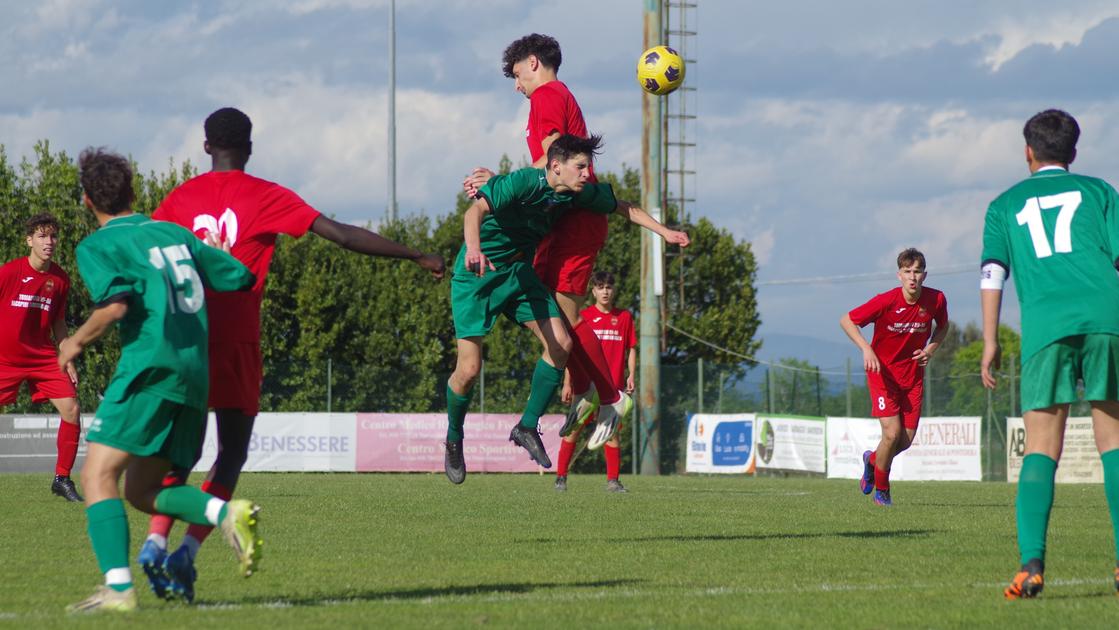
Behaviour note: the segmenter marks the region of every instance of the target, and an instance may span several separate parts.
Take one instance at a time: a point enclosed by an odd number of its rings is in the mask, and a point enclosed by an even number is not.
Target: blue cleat
[[[166,551],[158,546],[151,540],[147,540],[142,547],[137,559],[147,578],[151,589],[157,598],[168,600],[171,596],[169,592],[170,581],[164,569],[164,562],[166,558]]]
[[[194,585],[197,575],[192,559],[186,547],[181,547],[167,556],[163,566],[164,571],[169,581],[169,599],[173,597],[180,598],[190,604],[194,598]]]
[[[868,462],[872,452],[868,450],[863,453],[862,458],[864,465],[863,475],[860,479],[860,490],[865,495],[870,494],[874,488],[874,467]]]
[[[892,506],[892,502],[889,490],[878,490],[876,489],[874,493],[874,503],[881,506],[888,507]]]

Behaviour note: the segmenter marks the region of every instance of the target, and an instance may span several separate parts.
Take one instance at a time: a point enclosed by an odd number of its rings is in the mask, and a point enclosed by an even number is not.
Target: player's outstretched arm
[[[1002,289],[981,289],[982,324],[984,345],[981,363],[981,375],[984,386],[993,390],[998,382],[992,371],[1001,368],[1001,350],[998,339],[998,331],[1000,316],[1002,293]]]
[[[619,199],[617,203],[616,212],[631,222],[662,236],[666,242],[686,247],[690,244],[690,239],[685,232],[670,229],[659,222],[641,208]]]
[[[880,371],[880,363],[872,347],[865,339],[860,331],[858,326],[852,320],[849,313],[845,313],[840,320],[841,327],[848,336],[863,353],[864,369],[868,371],[876,373]]]
[[[126,315],[129,306],[123,301],[118,301],[96,308],[86,322],[72,335],[61,342],[58,351],[58,365],[63,368],[77,357],[86,346],[103,336],[112,326]]]
[[[222,247],[223,243],[218,243],[208,235],[207,239],[203,242],[193,239],[188,240],[189,246],[204,285],[213,290],[221,292],[230,291],[241,291],[251,289],[256,281],[255,275],[242,263],[228,253],[228,247]]]
[[[311,225],[311,231],[318,235],[331,241],[348,250],[367,255],[411,260],[430,273],[437,279],[442,278],[445,270],[445,265],[442,257],[436,254],[427,254],[398,243],[366,229],[338,222],[320,215]]]
[[[486,269],[495,270],[494,266],[482,252],[480,231],[483,218],[490,210],[489,201],[483,197],[475,200],[464,214],[464,243],[466,248],[464,263],[467,269],[480,277],[484,276]]]

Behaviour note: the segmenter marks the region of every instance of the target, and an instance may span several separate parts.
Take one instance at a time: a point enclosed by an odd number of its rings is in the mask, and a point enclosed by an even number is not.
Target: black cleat
[[[557,476],[555,482],[555,490],[558,492],[566,492],[567,488],[567,476]],[[1116,574],[1119,576],[1119,573]],[[1116,578],[1119,579],[1119,577]]]
[[[447,441],[445,444],[445,473],[449,480],[454,484],[462,484],[466,476],[466,468],[463,453],[463,443],[461,439],[456,441]]]
[[[1004,590],[1004,597],[1009,600],[1025,599],[1037,597],[1041,593],[1044,583],[1043,575],[1044,567],[1042,560],[1035,558],[1024,564],[1014,577],[1010,586]]]
[[[509,440],[527,450],[533,460],[541,466],[545,468],[550,468],[552,464],[550,459],[547,454],[537,429],[533,428],[526,428],[518,424],[512,429]]]
[[[84,502],[84,498],[79,494],[72,480],[69,476],[56,475],[51,486],[51,490],[53,494],[62,497],[71,502]]]

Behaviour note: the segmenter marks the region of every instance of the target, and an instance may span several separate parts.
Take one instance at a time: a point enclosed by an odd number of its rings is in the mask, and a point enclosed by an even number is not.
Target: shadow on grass
[[[641,579],[621,579],[580,582],[533,582],[486,584],[422,588],[381,591],[348,591],[335,594],[324,593],[313,595],[275,595],[263,597],[248,597],[233,601],[199,600],[196,605],[203,608],[212,607],[268,606],[273,607],[310,607],[353,602],[368,602],[402,600],[421,600],[446,597],[463,597],[499,594],[524,594],[540,590],[582,588],[610,588],[636,585],[645,581]]]
[[[770,540],[790,540],[836,538],[879,539],[914,538],[923,538],[940,530],[907,529],[906,530],[803,533],[741,534],[716,534],[704,535],[686,534],[604,539],[599,540],[604,543],[679,542],[759,541]],[[534,544],[549,543],[570,544],[571,540],[558,538],[537,538],[516,541]]]

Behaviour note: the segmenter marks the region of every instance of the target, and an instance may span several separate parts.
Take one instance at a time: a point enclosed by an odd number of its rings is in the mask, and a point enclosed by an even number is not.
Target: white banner
[[[354,413],[269,413],[260,413],[256,418],[250,442],[245,471],[340,471],[351,472],[355,470],[356,424]],[[201,458],[195,467],[195,471],[208,471],[213,464],[217,451],[217,433],[215,415],[211,411]]]
[[[981,441],[981,419],[977,417],[934,417],[922,418],[911,447],[894,459],[891,468],[891,480],[982,480],[980,449]],[[876,419],[828,417],[827,422],[828,478],[859,479],[863,470],[862,455],[864,451],[876,449],[881,436],[880,422]]]
[[[827,469],[826,446],[826,419],[820,418],[758,415],[754,423],[757,428],[755,440],[756,464],[758,470],[771,469],[825,473]]]
[[[754,414],[694,414],[689,418],[686,472],[705,473],[753,473],[754,463],[754,434],[755,418]]]
[[[1102,465],[1096,445],[1090,417],[1071,417],[1067,419],[1062,454],[1056,473],[1055,482],[1060,483],[1103,483]],[[1017,483],[1019,477],[1025,450],[1025,430],[1023,418],[1010,416],[1007,420],[1007,482]]]

